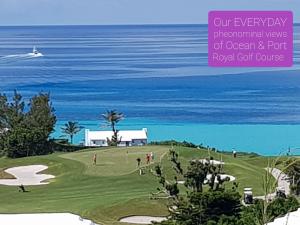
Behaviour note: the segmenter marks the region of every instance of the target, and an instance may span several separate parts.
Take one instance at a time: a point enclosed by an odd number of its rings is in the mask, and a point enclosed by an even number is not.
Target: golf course
[[[107,225],[117,225],[124,224],[118,221],[122,218],[135,215],[164,216],[168,215],[167,205],[168,199],[150,199],[151,193],[157,192],[157,188],[161,186],[153,172],[155,165],[160,164],[167,180],[174,181],[174,176],[178,176],[178,180],[185,180],[182,176],[176,174],[170,161],[169,150],[172,146],[156,145],[121,148],[112,147],[88,149],[69,153],[55,153],[50,155],[29,157],[16,159],[0,158],[0,179],[14,179],[9,173],[3,172],[8,168],[33,165],[44,165],[49,168],[38,173],[52,175],[56,177],[46,181],[50,184],[31,186],[25,186],[27,192],[19,192],[18,187],[12,186],[0,185],[0,214],[10,213],[31,213],[70,212],[91,220],[98,224]],[[238,184],[238,189],[242,195],[244,187],[252,187],[254,196],[263,195],[262,179],[269,158],[250,154],[238,154],[235,159],[230,153],[220,153],[201,149],[175,146],[174,150],[178,153],[184,171],[191,160],[197,160],[210,157],[224,162],[224,173],[235,177]],[[146,165],[146,154],[151,152],[154,154],[154,159],[150,164]],[[137,163],[137,158],[141,158],[141,166],[145,173],[140,175]],[[179,184],[180,194],[184,195],[186,193],[184,184]],[[226,182],[225,187],[231,188],[233,182]],[[92,158],[97,154],[97,162],[94,166]]]

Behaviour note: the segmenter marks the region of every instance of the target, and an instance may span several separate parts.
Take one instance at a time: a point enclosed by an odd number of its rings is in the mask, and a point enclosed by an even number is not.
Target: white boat
[[[34,45],[32,53],[29,53],[29,55],[35,57],[39,57],[43,56],[43,54],[39,52],[38,51],[36,47]]]

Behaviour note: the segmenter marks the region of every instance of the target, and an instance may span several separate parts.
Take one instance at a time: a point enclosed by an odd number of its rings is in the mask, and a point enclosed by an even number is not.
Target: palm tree
[[[124,114],[115,110],[109,110],[104,114],[102,114],[102,116],[108,125],[112,128],[113,134],[111,142],[111,145],[117,145],[119,141],[118,140],[118,130],[116,128],[116,124],[122,120],[124,119]]]
[[[102,114],[102,116],[106,121],[109,125],[110,126],[112,127],[112,131],[115,133],[116,131],[116,127],[115,127],[118,122],[124,119],[124,114],[116,111],[117,110],[110,110],[109,112],[109,110],[104,114]]]
[[[70,137],[71,143],[72,145],[73,143],[73,139],[74,135],[76,135],[82,128],[77,122],[67,121],[69,122],[65,124],[64,127],[61,128],[62,132]]]

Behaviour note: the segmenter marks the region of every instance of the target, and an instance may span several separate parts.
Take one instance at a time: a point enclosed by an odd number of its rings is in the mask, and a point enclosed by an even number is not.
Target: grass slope
[[[23,213],[46,212],[72,212],[88,218],[104,225],[119,225],[118,219],[130,215],[145,215],[162,216],[167,215],[166,203],[162,200],[149,200],[149,192],[155,192],[158,185],[157,178],[148,172],[142,176],[138,175],[136,158],[140,157],[145,165],[145,157],[146,153],[153,152],[157,163],[161,160],[163,169],[169,179],[173,179],[175,174],[173,170],[167,154],[169,147],[165,146],[147,146],[144,147],[94,149],[71,153],[56,153],[51,155],[18,159],[0,159],[0,168],[7,168],[15,166],[38,164],[43,164],[49,167],[46,173],[56,175],[49,185],[27,187],[30,192],[24,193],[19,193],[17,187],[12,187],[0,185],[0,213]],[[264,168],[267,164],[267,158],[263,157],[252,157],[248,155],[240,156],[235,159],[230,155],[215,153],[210,154],[216,159],[222,158],[226,164],[224,168],[226,173],[237,177],[240,191],[245,187],[253,187],[255,195],[262,195],[261,180]],[[208,156],[208,151],[180,147],[176,147],[184,169],[188,164],[189,160],[204,158]],[[92,166],[92,157],[95,152],[98,156],[98,166]],[[155,164],[149,165],[153,169]]]

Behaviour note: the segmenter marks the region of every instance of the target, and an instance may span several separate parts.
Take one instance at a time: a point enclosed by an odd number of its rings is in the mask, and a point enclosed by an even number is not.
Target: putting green
[[[159,162],[161,157],[168,152],[169,147],[163,146],[140,146],[142,147],[126,148],[114,148],[101,150],[97,149],[89,151],[71,153],[60,156],[64,158],[78,161],[84,164],[86,167],[85,173],[89,175],[98,176],[117,176],[124,175],[132,173],[138,169],[137,164],[137,158],[141,158],[141,165],[142,167],[146,166],[146,154],[150,154],[152,152],[154,155],[154,161],[151,163]],[[97,156],[97,164],[93,166],[93,157],[96,152]]]

